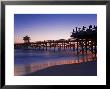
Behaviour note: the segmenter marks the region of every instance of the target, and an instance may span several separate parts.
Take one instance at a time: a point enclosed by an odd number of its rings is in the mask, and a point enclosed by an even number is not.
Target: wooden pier
[[[89,51],[90,51],[96,55],[97,53],[97,26],[92,27],[92,25],[90,25],[89,28],[85,29],[87,28],[83,26],[82,29],[77,27],[76,28],[76,32],[73,28],[73,31],[70,37],[71,37],[71,39],[67,39],[51,40],[46,40],[42,41],[30,42],[30,37],[27,36],[23,37],[24,43],[22,43],[14,44],[15,49],[32,49],[39,50],[43,50],[47,51],[49,49],[53,49],[55,51],[59,51],[69,49],[77,52],[77,56],[80,53],[84,54],[88,52]]]

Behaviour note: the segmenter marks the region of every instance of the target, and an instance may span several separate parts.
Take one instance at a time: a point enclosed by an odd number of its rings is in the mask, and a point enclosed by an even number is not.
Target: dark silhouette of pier
[[[58,51],[69,49],[77,52],[77,56],[80,53],[84,54],[85,53],[87,54],[88,51],[92,52],[96,57],[97,51],[97,26],[93,25],[95,26],[90,25],[88,28],[84,26],[81,28],[75,27],[75,29],[73,29],[73,33],[72,31],[70,38],[71,36],[71,39],[67,39],[51,40],[46,40],[42,41],[30,42],[30,37],[28,36],[23,37],[24,43],[22,43],[14,44],[15,49],[35,49],[40,50],[44,50],[48,51],[46,50],[53,48],[53,49],[55,52],[58,47]]]
[[[81,28],[76,27],[76,29],[73,29],[73,31],[71,35],[71,37],[75,38],[77,43],[77,55],[78,53],[78,47],[80,46],[82,49],[82,55],[85,50],[87,54],[87,50],[90,49],[90,51],[96,55],[97,53],[97,26],[93,25],[95,26],[89,25],[89,28],[87,28],[84,26]]]

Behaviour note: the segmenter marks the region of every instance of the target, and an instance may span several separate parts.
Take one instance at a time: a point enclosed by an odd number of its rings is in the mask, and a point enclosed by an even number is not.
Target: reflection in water
[[[54,52],[52,51],[39,51],[27,50],[29,51],[21,50],[23,51],[19,50],[16,50],[15,53],[15,59],[14,63],[15,63],[14,71],[14,75],[23,75],[33,72],[43,69],[45,69],[45,68],[57,65],[72,64],[84,62],[96,60],[96,59],[95,55],[90,52],[87,52],[89,53],[85,55],[85,54],[82,55],[81,53],[78,57],[78,54],[77,56],[75,52],[69,50],[69,51]]]

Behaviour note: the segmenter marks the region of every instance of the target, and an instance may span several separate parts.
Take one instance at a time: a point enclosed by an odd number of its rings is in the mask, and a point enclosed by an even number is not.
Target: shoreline
[[[76,55],[75,51],[74,53],[74,57],[73,58],[59,57],[57,59],[53,60],[52,59],[50,60],[45,60],[41,62],[35,62],[28,64],[20,64],[16,65],[15,63],[14,70],[14,75],[17,76],[21,76],[32,73],[36,71],[44,70],[44,69],[55,66],[59,65],[63,65],[74,64],[72,65],[76,64],[80,64],[84,62],[85,64],[85,62],[94,61],[95,60],[96,62],[97,58],[98,57],[94,57],[96,56],[90,52],[87,53],[89,54],[84,54]]]
[[[25,76],[97,76],[97,61],[96,60],[94,61],[85,62],[78,64],[70,64],[58,65],[49,67],[38,71],[36,71],[32,73],[24,75]]]
[[[93,59],[89,58],[91,59],[87,58],[89,59],[83,58],[78,59],[80,60],[72,60],[74,59],[70,60],[65,60],[55,61],[57,62],[51,61],[47,62],[40,64],[42,63],[39,64],[35,63],[28,65],[22,66],[18,66],[18,69],[16,66],[14,69],[14,75],[17,76],[21,76],[27,74],[34,73],[32,72],[38,71],[51,67],[59,65],[67,65],[71,64],[69,65],[73,64],[71,65],[77,64],[81,65],[79,64],[89,62],[95,61],[98,59]]]

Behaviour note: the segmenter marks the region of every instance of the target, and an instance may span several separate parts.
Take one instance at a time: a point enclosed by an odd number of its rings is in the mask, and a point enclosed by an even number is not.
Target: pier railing
[[[15,49],[32,49],[39,50],[43,50],[47,51],[48,49],[52,49],[53,47],[53,51],[57,51],[58,50],[59,51],[69,49],[75,51],[77,51],[77,55],[79,52],[82,52],[82,55],[85,51],[87,53],[88,50],[91,51],[91,52],[96,54],[96,48],[97,46],[95,41],[90,39],[74,39],[70,40],[71,39],[67,40],[55,40],[47,41],[43,40],[45,41],[32,42],[28,43],[24,43],[14,44]]]
[[[94,27],[91,25],[87,28],[84,26],[81,28],[76,27],[76,32],[73,28],[73,31],[70,37],[72,37],[72,39],[69,39],[65,40],[67,39],[52,40],[46,40],[42,41],[30,42],[30,37],[27,36],[23,37],[24,43],[14,44],[14,48],[17,49],[30,49],[45,50],[52,49],[52,47],[55,52],[57,48],[58,50],[59,51],[68,49],[72,49],[73,51],[77,51],[77,53],[78,55],[81,51],[82,55],[83,53],[87,53],[88,50],[95,54],[96,56],[97,50],[97,26],[94,25]]]

